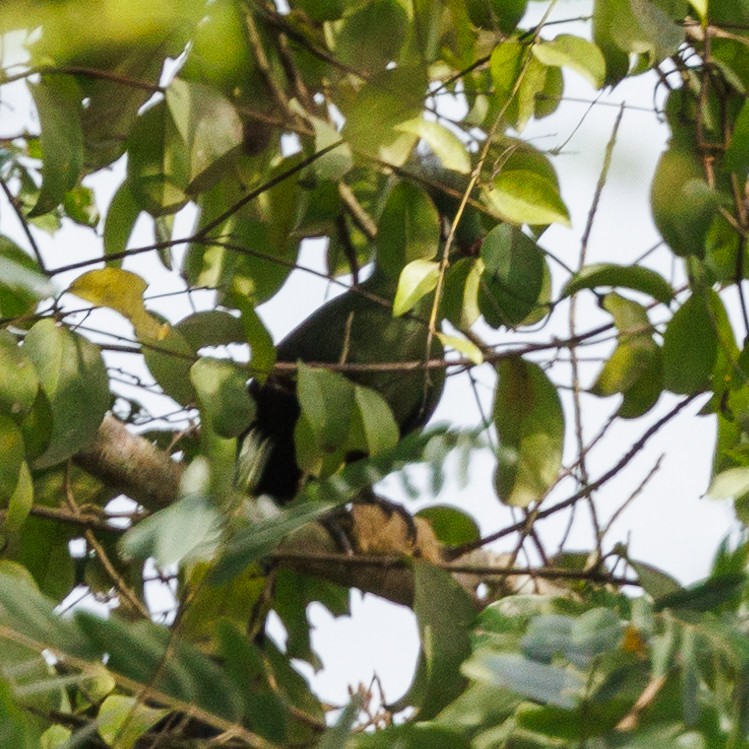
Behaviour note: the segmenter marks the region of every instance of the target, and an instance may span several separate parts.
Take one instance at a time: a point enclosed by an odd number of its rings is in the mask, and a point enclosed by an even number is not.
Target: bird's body
[[[392,305],[396,282],[376,270],[371,278],[321,307],[278,344],[277,357],[278,362],[335,363],[382,365],[422,361],[427,357],[428,325],[416,315],[393,318]],[[255,489],[256,494],[267,494],[280,502],[290,501],[299,491],[302,473],[297,464],[294,442],[294,430],[300,411],[294,378],[288,374],[273,374],[261,385],[255,380],[249,388],[257,403],[257,414],[251,429],[267,446],[267,458]],[[377,391],[389,405],[402,436],[422,427],[431,416],[442,394],[445,375],[442,369],[415,368],[407,371],[358,370],[345,375],[353,381]],[[432,335],[429,357],[440,358],[444,352],[438,339]]]

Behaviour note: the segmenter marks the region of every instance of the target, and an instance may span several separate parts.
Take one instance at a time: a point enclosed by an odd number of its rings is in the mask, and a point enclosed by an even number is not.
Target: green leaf
[[[40,216],[53,210],[62,203],[66,192],[75,186],[81,174],[83,163],[83,134],[81,124],[81,108],[82,92],[72,77],[60,75],[42,76],[40,82],[29,86],[37,108],[40,124],[43,159],[42,176],[42,185],[37,202],[28,217]]]
[[[242,572],[250,564],[268,555],[289,533],[317,519],[336,505],[332,502],[312,501],[295,501],[274,517],[251,524],[239,531],[225,542],[223,553],[212,570],[209,579],[217,584],[226,582]],[[336,476],[327,481],[340,478]]]
[[[13,335],[5,330],[0,330],[0,414],[4,414],[20,421],[30,412],[36,399],[39,388],[39,381],[32,363]]]
[[[715,291],[709,290],[704,294],[694,293],[677,311],[669,322],[665,331],[663,348],[664,364],[664,382],[666,387],[673,392],[681,394],[692,394],[704,390],[715,365],[718,352],[718,336],[713,305],[722,305]]]
[[[141,212],[141,208],[133,196],[129,183],[125,181],[120,186],[114,195],[108,209],[104,226],[103,238],[105,255],[109,256],[121,253],[125,251],[136,222]],[[122,264],[122,259],[108,261],[110,265],[118,266]]]
[[[393,448],[397,444],[400,437],[400,431],[387,402],[376,390],[359,385],[354,385],[354,397],[355,405],[353,431],[361,434],[361,447],[368,455],[374,455]]]
[[[165,709],[155,709],[143,704],[139,698],[122,695],[109,695],[101,704],[96,721],[98,734],[114,749],[133,749],[140,738],[170,712]]]
[[[320,152],[338,142],[340,146],[326,153],[314,163],[314,172],[320,180],[338,182],[350,171],[353,165],[353,158],[350,146],[342,140],[341,135],[331,124],[317,117],[310,117],[315,133],[315,151]]]
[[[475,520],[469,514],[462,510],[451,506],[443,505],[436,505],[420,510],[416,516],[427,519],[441,544],[448,546],[460,546],[478,540],[480,536],[479,528]]]
[[[439,123],[425,120],[422,116],[414,119],[398,124],[395,129],[402,132],[408,132],[418,136],[427,144],[446,169],[462,174],[468,174],[471,170],[471,161],[466,146],[453,131]]]
[[[544,225],[554,223],[559,223],[567,227],[571,226],[568,210],[561,198],[557,187],[553,183],[534,172],[523,170],[503,171],[493,179],[493,187],[489,192],[487,197],[491,208],[495,210],[502,219],[513,224]]]
[[[481,258],[484,264],[484,269],[481,275],[478,300],[479,308],[488,324],[496,328],[501,326],[514,327],[522,323],[535,309],[544,281],[544,258],[535,243],[519,230],[505,224],[499,224],[486,236],[481,247]]]
[[[532,46],[532,51],[535,57],[546,66],[566,67],[576,71],[581,75],[596,89],[600,89],[604,84],[606,65],[602,52],[595,44],[583,38],[567,34],[560,34],[551,41],[541,40]]]
[[[154,216],[159,216],[174,213],[184,206],[188,200],[186,192],[190,177],[190,156],[187,145],[182,139],[165,102],[160,100],[139,116],[130,134],[128,141],[127,179],[132,196],[139,207]]]
[[[34,726],[26,712],[15,700],[10,686],[4,678],[0,678],[0,740],[4,746],[12,747],[16,749],[39,749],[39,732]]]
[[[742,590],[746,583],[746,575],[742,573],[734,573],[717,577],[713,577],[688,587],[660,597],[654,601],[654,610],[659,611],[666,609],[686,610],[693,612],[702,612],[715,611],[719,606],[732,600]]]
[[[190,370],[190,379],[196,391],[203,424],[222,437],[227,438],[237,437],[245,431],[254,418],[255,412],[255,403],[249,394],[246,383],[247,377],[234,362],[203,357],[193,364]]]
[[[8,501],[8,507],[3,524],[6,529],[11,532],[19,530],[26,520],[32,507],[34,498],[34,483],[27,462],[23,461],[20,466],[17,483]],[[2,450],[5,457],[4,446]]]
[[[478,300],[481,278],[484,266],[482,260],[471,258],[461,258],[456,262],[451,264],[446,272],[441,303],[442,313],[451,324],[460,330],[467,330],[473,325],[480,315]]]
[[[736,118],[733,131],[730,142],[725,154],[724,162],[724,166],[727,170],[736,171],[741,171],[749,167],[749,102],[744,102]]]
[[[226,311],[213,309],[195,312],[182,319],[174,327],[182,336],[195,353],[206,347],[217,347],[224,346],[234,343],[246,343],[247,341],[242,320]]]
[[[349,432],[354,411],[355,400],[353,383],[341,375],[329,370],[307,366],[302,362],[298,362],[297,379],[297,391],[301,411],[311,428],[318,449],[323,452],[332,452],[343,444]]]
[[[501,360],[498,367],[499,380],[494,405],[494,421],[499,437],[498,464],[495,476],[495,484],[499,498],[506,504],[523,507],[542,499],[557,479],[561,466],[564,435],[564,417],[559,396],[555,387],[540,367],[519,357],[513,357]]]
[[[219,180],[226,165],[224,157],[239,149],[244,140],[243,125],[237,111],[230,101],[215,89],[205,84],[174,78],[166,92],[166,105],[176,128],[186,148],[189,165],[189,192],[194,193],[200,192]]]
[[[317,749],[345,749],[348,745],[348,740],[351,735],[354,724],[361,708],[361,701],[359,697],[355,696],[344,709],[341,713],[335,725],[327,729],[317,745]]]
[[[670,303],[674,295],[673,290],[668,282],[659,274],[647,268],[630,265],[626,266],[610,263],[600,263],[586,266],[568,280],[563,289],[560,296],[564,298],[572,295],[583,289],[592,289],[604,286],[618,288],[622,287],[642,292],[665,304]]]
[[[35,302],[55,294],[55,289],[52,283],[41,272],[37,263],[22,250],[15,242],[4,236],[0,236],[0,294],[4,287],[16,293],[5,300],[0,295],[0,315],[7,317],[23,314],[35,306]]]
[[[663,238],[675,253],[680,256],[695,255],[700,258],[704,255],[706,236],[719,205],[719,197],[705,181],[701,164],[694,153],[683,147],[673,146],[662,155],[656,168],[651,191],[651,201],[654,220]]]
[[[414,560],[415,597],[414,608],[421,639],[420,663],[414,681],[407,694],[398,701],[398,705],[413,705],[417,707],[419,721],[430,720],[460,694],[465,687],[465,680],[460,672],[460,666],[470,654],[469,630],[475,618],[476,612],[469,595],[453,578],[449,573],[422,561]]]
[[[437,331],[436,335],[443,345],[451,348],[457,352],[469,358],[474,364],[479,365],[483,363],[484,359],[482,351],[476,344],[464,337],[446,335]]]
[[[408,20],[403,6],[395,0],[372,0],[346,16],[337,28],[333,47],[338,60],[354,69],[366,72],[373,72],[384,69],[389,62],[396,59],[405,39]]]
[[[524,15],[528,4],[528,0],[468,0],[467,8],[470,19],[474,25],[493,31],[497,28],[508,35],[513,32]]]
[[[204,496],[191,494],[135,524],[125,533],[120,543],[121,550],[126,556],[142,559],[153,558],[158,566],[163,567],[172,564],[177,564],[186,559],[212,558],[218,548],[221,538],[222,518],[215,504]]]
[[[395,278],[400,275],[405,266],[417,259],[431,259],[437,254],[440,235],[440,220],[436,207],[426,192],[419,187],[408,182],[399,182],[390,193],[379,221],[377,240],[378,256],[378,265],[390,277]]]
[[[633,560],[628,560],[628,564],[633,568],[644,591],[650,596],[655,599],[675,592],[681,589],[681,585],[669,574],[649,564]]]
[[[532,700],[568,709],[576,708],[577,702],[576,696],[581,695],[585,685],[583,678],[576,672],[553,665],[548,665],[528,660],[519,655],[507,653],[497,653],[487,649],[483,649],[476,652],[464,665],[462,670],[467,676],[484,684],[502,686],[512,690]]]
[[[53,425],[49,443],[44,453],[35,459],[34,468],[49,467],[65,460],[93,441],[97,430],[110,404],[109,381],[99,348],[84,338],[49,319],[44,319],[34,325],[26,336],[23,349],[36,368],[39,381],[52,409]]]
[[[181,334],[173,327],[169,327],[165,337],[162,332],[157,338],[144,337],[141,341],[145,363],[153,376],[164,392],[178,403],[183,405],[194,404],[196,396],[190,377],[190,370],[195,361],[195,353]]]
[[[393,315],[398,318],[409,311],[436,287],[439,278],[440,266],[439,262],[426,259],[417,259],[408,263],[402,270],[399,277],[397,289],[393,304]]]

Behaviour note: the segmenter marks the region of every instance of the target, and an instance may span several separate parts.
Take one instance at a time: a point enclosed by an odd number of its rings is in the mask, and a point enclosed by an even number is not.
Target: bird
[[[430,335],[426,320],[420,317],[418,308],[411,314],[394,318],[392,308],[397,282],[376,267],[368,279],[323,305],[277,344],[277,362],[294,363],[299,361],[323,364],[388,364],[444,357],[442,345],[436,336]],[[300,411],[295,375],[286,370],[271,373],[263,382],[257,379],[250,380],[249,390],[257,405],[254,420],[248,431],[256,442],[264,445],[264,458],[251,492],[256,495],[268,495],[278,504],[286,504],[296,496],[306,479],[297,461],[294,434]],[[407,371],[362,370],[345,373],[352,382],[374,389],[389,406],[402,437],[423,427],[432,415],[441,397],[445,381],[445,370],[420,368]],[[346,462],[364,457],[358,452],[346,456]]]

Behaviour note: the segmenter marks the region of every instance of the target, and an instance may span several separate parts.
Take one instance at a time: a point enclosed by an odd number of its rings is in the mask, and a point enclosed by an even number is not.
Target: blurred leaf
[[[190,368],[190,377],[197,394],[203,422],[220,436],[226,438],[237,437],[245,431],[254,418],[255,412],[255,403],[249,394],[246,383],[248,377],[233,362],[206,357],[202,357]]]
[[[409,723],[391,726],[371,733],[361,733],[351,738],[349,746],[353,749],[392,749],[396,747],[400,749],[434,749],[438,747],[448,747],[452,749],[471,749],[472,745],[468,737],[455,731],[449,726],[440,726],[428,721],[424,723]]]
[[[146,281],[137,274],[114,267],[106,267],[86,272],[76,278],[68,289],[69,292],[97,306],[108,307],[118,312],[131,322],[138,338],[158,341],[168,334],[169,326],[160,322],[146,311],[143,297],[147,287]]]
[[[398,286],[393,304],[393,315],[398,318],[412,309],[417,303],[434,289],[438,283],[440,266],[439,262],[426,259],[416,259],[408,263],[401,271],[398,282]]]
[[[555,223],[571,227],[569,214],[556,186],[550,181],[531,171],[520,170],[518,171],[503,171],[494,178],[493,187],[489,192],[487,197],[491,207],[506,221],[513,224],[541,225]]]
[[[433,258],[437,252],[440,234],[440,220],[437,210],[428,195],[422,188],[407,182],[399,182],[390,193],[380,218],[377,237],[378,257],[378,265],[389,277],[397,278],[408,264],[416,260]]]
[[[665,241],[678,256],[694,255],[703,258],[705,251],[705,239],[711,222],[718,209],[719,199],[716,193],[705,183],[702,167],[696,155],[682,147],[673,146],[661,155],[652,184],[651,199],[654,221]]]
[[[63,200],[63,207],[65,215],[73,221],[83,226],[91,228],[96,228],[100,218],[95,200],[94,191],[90,188],[82,185],[78,185],[65,193]]]
[[[479,365],[483,363],[484,359],[483,353],[479,347],[471,341],[466,338],[455,336],[450,336],[437,332],[436,335],[443,345],[451,348],[469,358],[474,364]]]
[[[469,174],[471,170],[471,160],[465,145],[452,130],[439,123],[427,120],[420,117],[396,125],[395,129],[402,132],[409,132],[419,136],[429,147],[445,168],[461,174]]]
[[[633,568],[644,591],[653,598],[657,599],[680,590],[681,586],[673,577],[659,569],[649,564],[637,561],[628,560],[628,564]]]
[[[715,578],[711,578],[682,589],[661,596],[654,601],[654,607],[657,612],[666,609],[685,610],[695,612],[711,611],[716,609],[722,604],[730,601],[735,595],[741,591],[746,582],[746,575],[742,573],[734,573]]]
[[[465,687],[465,680],[460,672],[460,666],[469,655],[471,651],[468,633],[476,614],[473,603],[465,590],[447,572],[422,561],[414,560],[415,596],[414,607],[421,640],[420,662],[414,681],[407,694],[397,702],[400,706],[413,705],[417,707],[419,720],[430,720],[462,692]]]
[[[42,187],[36,204],[28,215],[32,217],[50,212],[62,203],[66,192],[75,186],[81,174],[83,163],[83,134],[81,126],[82,94],[74,80],[68,76],[42,76],[39,83],[28,85],[37,107],[41,131],[40,139],[43,154]]]
[[[365,72],[373,72],[384,69],[389,62],[396,59],[405,39],[408,20],[404,8],[395,0],[374,0],[346,15],[337,27],[333,46],[337,59],[346,65]]]
[[[557,479],[561,465],[564,436],[564,417],[557,389],[538,365],[516,357],[501,360],[498,366],[499,380],[494,403],[494,421],[499,437],[498,464],[495,476],[495,484],[498,496],[506,504],[523,507],[542,499]]]
[[[493,652],[488,649],[482,649],[473,654],[463,666],[463,672],[469,677],[483,683],[505,687],[535,701],[568,709],[574,708],[577,703],[577,695],[581,696],[585,685],[583,678],[577,673],[561,667],[534,662],[515,654]]]
[[[480,315],[478,300],[483,264],[482,260],[470,258],[461,258],[449,266],[445,275],[444,286],[441,303],[444,316],[451,324],[460,330],[467,330],[473,325]]]
[[[331,125],[324,120],[316,117],[310,117],[315,133],[315,151],[319,152],[336,143],[342,143],[339,147],[325,154],[314,163],[315,173],[320,180],[340,181],[353,167],[353,159],[350,146],[342,140],[340,133]]]
[[[0,741],[6,746],[15,749],[39,749],[39,732],[24,709],[16,702],[10,685],[4,678],[0,678]]]
[[[34,498],[34,487],[32,477],[27,462],[23,461],[20,466],[16,484],[9,498],[8,506],[3,525],[5,529],[12,532],[19,530],[26,520],[32,507]],[[1,449],[5,461],[5,445]]]
[[[497,27],[506,34],[511,34],[515,29],[525,13],[529,0],[469,0],[467,4],[468,13],[471,21],[474,25],[494,31]]]
[[[479,528],[475,520],[467,512],[451,506],[441,505],[436,505],[419,510],[416,516],[427,519],[440,543],[446,546],[460,546],[478,540],[480,536]]]
[[[355,695],[342,711],[335,725],[328,728],[322,736],[316,749],[344,749],[348,744],[349,737],[351,736],[353,727],[361,708],[361,699]]]
[[[725,470],[714,476],[707,490],[706,494],[711,497],[718,499],[739,499],[749,492],[749,467],[737,467]]]
[[[34,325],[26,336],[23,349],[36,368],[40,384],[49,401],[52,411],[53,425],[49,443],[44,453],[35,459],[33,467],[40,468],[54,465],[73,455],[92,441],[110,403],[109,381],[99,348],[84,338],[49,319],[43,319]]]
[[[133,749],[140,738],[152,727],[168,714],[168,710],[151,708],[143,704],[138,698],[122,695],[110,695],[101,704],[97,717],[98,733],[113,749]]]
[[[605,76],[606,66],[603,55],[595,44],[583,38],[568,34],[560,34],[551,41],[541,40],[532,46],[532,51],[535,57],[547,66],[566,67],[574,70],[581,75],[596,89],[600,89],[603,85]]]
[[[729,146],[725,154],[725,160],[724,165],[727,170],[734,171],[742,171],[749,168],[749,103],[744,102],[734,124],[734,128]]]
[[[127,556],[142,559],[153,558],[158,566],[163,567],[172,564],[178,564],[187,558],[194,560],[210,558],[215,554],[221,538],[222,518],[213,502],[204,496],[198,495],[188,495],[164,509],[142,520],[127,530],[121,541],[121,550]]]
[[[586,266],[568,280],[559,297],[564,298],[572,295],[582,289],[592,289],[604,286],[629,288],[644,293],[665,304],[669,304],[673,298],[674,294],[670,284],[659,274],[647,268],[634,265],[619,265],[611,263],[600,263]]]
[[[14,420],[4,414],[0,414],[0,458],[0,504],[6,507],[17,487],[22,466],[25,466],[25,453],[22,433]]]

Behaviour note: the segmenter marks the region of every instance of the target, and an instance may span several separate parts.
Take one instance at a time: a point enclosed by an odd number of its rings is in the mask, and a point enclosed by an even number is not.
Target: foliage
[[[749,519],[749,313],[745,302],[749,125],[749,5],[731,0],[580,0],[567,18],[550,2],[516,0],[198,0],[8,0],[2,5],[0,87],[28,107],[17,131],[0,133],[0,184],[4,196],[0,250],[0,740],[11,747],[145,746],[508,747],[749,746],[746,542],[718,548],[710,577],[689,589],[630,553],[593,514],[593,549],[547,553],[535,526],[548,517],[566,517],[629,464],[660,428],[695,400],[718,428],[709,494],[733,501],[740,520]],[[565,92],[576,75],[594,92],[614,91],[640,75],[655,88],[653,117],[665,121],[670,135],[651,184],[652,217],[678,274],[667,279],[648,259],[588,261],[586,250],[626,105],[615,123],[584,230],[565,201],[557,172],[578,167],[525,135],[530,125],[569,105]],[[332,722],[293,661],[322,666],[310,643],[309,603],[319,601],[335,615],[348,613],[347,585],[374,585],[378,565],[407,584],[389,597],[413,606],[423,647],[408,694],[376,714],[357,698]],[[443,546],[427,555],[416,530],[417,559],[310,553],[311,527],[397,470],[408,489],[415,464],[425,464],[436,494],[476,452],[494,444],[494,499],[519,513],[482,539],[469,512],[434,504],[419,516]],[[356,328],[348,317],[327,326],[348,332],[333,357],[325,334],[312,342],[320,358],[280,361],[260,308],[301,272],[300,245],[321,236],[311,273],[385,308]],[[270,382],[281,373],[296,382],[300,417],[293,430],[294,450],[305,479],[294,502],[283,509],[251,495],[269,448],[244,436],[258,409],[245,384]],[[439,398],[444,378],[487,370],[492,394],[487,421],[468,431],[447,425],[402,436],[408,416],[397,407]],[[597,479],[590,475],[586,455],[612,424],[643,418],[643,435]],[[512,534],[516,549],[501,565],[449,568],[464,553]],[[103,443],[110,412],[146,439],[129,441],[120,475],[103,466],[119,450]],[[565,260],[544,243],[554,225],[580,231],[580,256]],[[161,623],[144,602],[154,563],[173,604]],[[585,441],[584,409],[601,398],[614,407],[602,435]],[[191,306],[189,315],[161,306],[154,268]],[[91,233],[98,249],[89,257],[59,240],[72,223]],[[148,460],[178,461],[178,476],[157,473],[172,499],[150,489]],[[98,597],[109,616],[65,609],[74,589]],[[283,648],[263,629],[272,609],[288,634]],[[580,374],[585,347],[599,357],[587,389]],[[576,305],[597,300],[598,312],[581,324]],[[349,301],[319,314],[345,308],[351,317],[365,307]],[[726,297],[735,292],[740,313],[729,314]],[[520,552],[539,564],[520,569]]]

